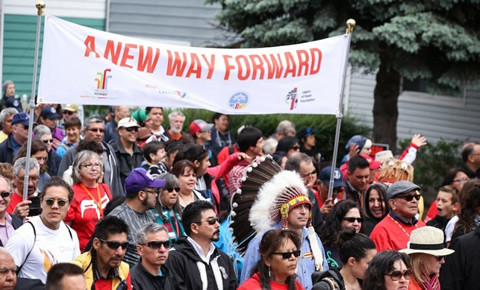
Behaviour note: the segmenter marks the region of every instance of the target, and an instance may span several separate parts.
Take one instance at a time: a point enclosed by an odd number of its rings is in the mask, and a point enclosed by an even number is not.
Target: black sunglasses
[[[399,281],[402,277],[402,276],[407,280],[409,280],[411,277],[413,273],[412,270],[408,269],[403,272],[397,270],[390,273],[384,274],[391,277],[392,281]]]
[[[76,112],[65,110],[64,109],[63,114],[70,115],[72,115]]]
[[[117,250],[120,246],[124,251],[126,249],[128,245],[128,241],[123,243],[118,242],[114,241],[107,241],[99,238],[100,242],[107,244],[108,247],[113,250]]]
[[[93,132],[97,132],[104,133],[105,131],[104,129],[96,128],[89,128],[86,130]]]
[[[292,253],[294,257],[299,257],[301,253],[301,250],[295,250],[297,251],[287,252],[274,252],[271,254],[280,255],[281,255],[283,259],[289,259],[292,255]]]
[[[126,131],[131,132],[133,131],[138,132],[139,128],[137,127],[129,127],[125,128]]]
[[[11,193],[9,192],[3,191],[5,192],[1,192],[0,195],[3,199],[10,197]]]
[[[342,219],[351,223],[355,222],[356,221],[360,223],[364,222],[363,221],[363,218],[359,217],[358,218],[354,217],[345,217]]]
[[[146,243],[138,243],[141,245],[147,246],[152,249],[158,249],[162,246],[166,249],[170,248],[170,241],[168,240],[164,241],[153,241]]]
[[[205,221],[210,225],[213,225],[219,221],[218,218],[210,218]],[[194,222],[200,224],[203,222],[201,221],[197,222]]]
[[[170,193],[173,192],[174,189],[177,193],[178,192],[180,191],[180,187],[174,187],[176,188],[171,187],[173,188],[164,189],[166,190]]]
[[[51,143],[53,143],[53,139],[45,139],[47,140],[42,140],[42,142],[46,144]]]
[[[48,206],[53,206],[55,202],[56,201],[59,207],[62,207],[66,205],[67,201],[62,199],[54,200],[56,199],[46,199],[45,202]]]
[[[411,195],[397,196],[397,198],[401,198],[406,200],[408,202],[412,201],[415,198],[418,202],[420,199],[421,195],[419,194],[414,194],[416,195]]]
[[[444,256],[436,256],[437,260],[440,261],[446,257]]]

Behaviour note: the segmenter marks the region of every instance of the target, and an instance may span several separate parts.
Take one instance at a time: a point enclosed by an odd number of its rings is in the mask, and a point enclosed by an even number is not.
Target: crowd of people
[[[214,113],[210,122],[198,119],[185,126],[186,116],[179,109],[168,114],[168,128],[164,128],[163,107],[149,107],[131,112],[128,106],[112,106],[107,116],[90,116],[84,120],[78,116],[78,105],[39,105],[35,110],[35,124],[29,153],[27,152],[29,115],[13,105],[11,83],[5,83],[0,121],[0,289],[116,289],[348,289],[478,289],[475,276],[480,269],[478,260],[480,233],[480,143],[468,143],[463,146],[458,167],[448,171],[430,208],[425,209],[421,187],[414,183],[413,162],[427,141],[422,135],[414,135],[411,143],[398,158],[388,151],[375,154],[371,152],[372,141],[361,135],[353,136],[346,147],[348,152],[339,168],[332,168],[316,143],[314,125],[297,131],[294,124],[287,120],[281,122],[272,136],[253,126],[242,126],[235,134],[229,131],[229,115]]]

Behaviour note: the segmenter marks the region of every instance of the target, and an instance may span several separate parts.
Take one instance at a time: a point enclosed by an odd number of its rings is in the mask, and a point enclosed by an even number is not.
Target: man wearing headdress
[[[249,219],[252,226],[259,234],[249,244],[244,259],[244,263],[240,280],[240,284],[250,277],[251,271],[260,258],[259,251],[259,245],[264,233],[272,229],[280,229],[280,228],[292,230],[298,233],[302,240],[301,254],[298,258],[297,271],[298,279],[306,289],[312,289],[312,281],[311,276],[314,271],[324,271],[328,270],[328,265],[326,262],[324,250],[321,242],[314,230],[311,224],[311,214],[312,204],[307,195],[307,190],[303,181],[297,173],[289,171],[281,171],[262,186],[254,203],[251,209]]]

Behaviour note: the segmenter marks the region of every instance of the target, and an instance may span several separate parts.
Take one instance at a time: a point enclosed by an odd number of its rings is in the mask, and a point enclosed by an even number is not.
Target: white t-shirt
[[[447,224],[446,229],[445,227],[446,242],[451,242],[451,240],[455,226],[459,219],[459,218],[456,214],[455,216],[451,218],[449,222]]]
[[[12,255],[16,265],[19,267],[24,264],[18,276],[19,277],[34,279],[40,279],[44,284],[46,281],[47,273],[53,265],[62,262],[70,262],[80,255],[79,243],[77,233],[72,229],[70,229],[71,234],[62,220],[59,229],[53,230],[46,227],[38,216],[30,218],[30,222],[34,225],[36,233],[36,241],[34,236],[34,232],[31,224],[26,223],[16,230],[10,238],[5,249]],[[31,249],[31,252],[26,262],[25,259]]]

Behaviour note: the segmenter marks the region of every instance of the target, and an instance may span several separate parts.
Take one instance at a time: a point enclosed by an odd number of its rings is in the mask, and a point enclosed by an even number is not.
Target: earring
[[[272,277],[271,276],[271,273],[269,265],[268,267],[267,265],[268,269],[268,278]]]

